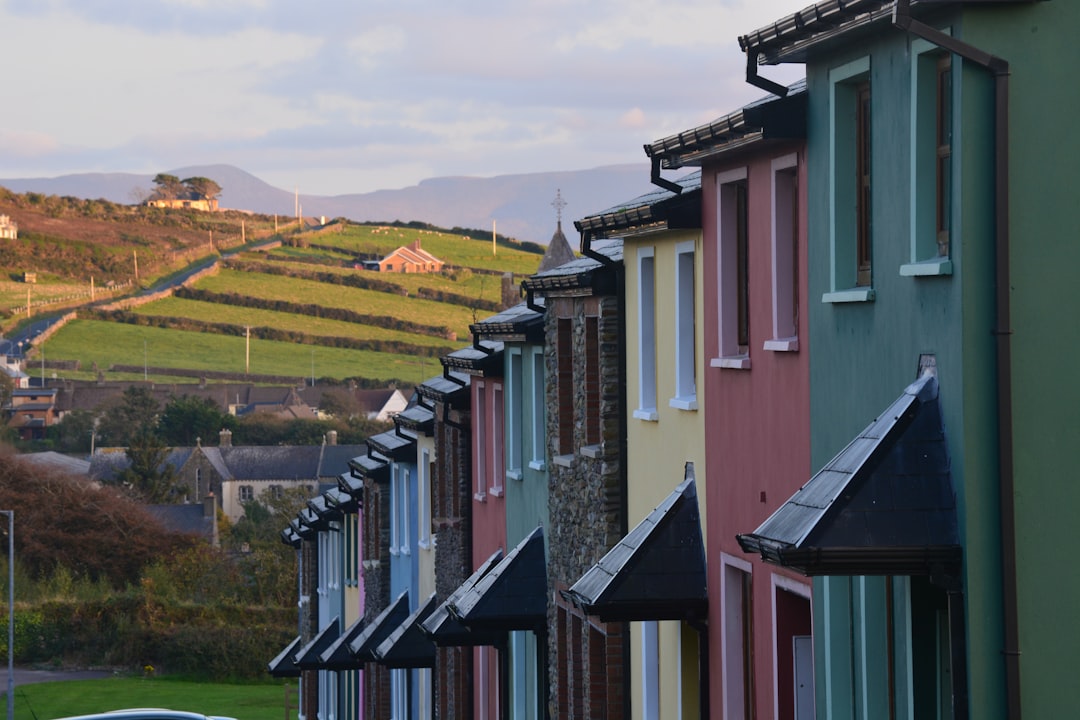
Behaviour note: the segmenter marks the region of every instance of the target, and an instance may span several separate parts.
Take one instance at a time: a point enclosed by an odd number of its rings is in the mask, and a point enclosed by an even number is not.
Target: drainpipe
[[[758,62],[759,52],[756,50],[747,50],[747,62],[745,80],[748,83],[775,95],[782,98],[787,96],[788,91],[787,87],[763,77],[758,74]]]
[[[651,183],[678,195],[683,191],[683,187],[674,182],[661,177],[661,158],[658,154],[651,157],[651,174],[650,179]],[[648,154],[648,146],[646,146],[646,151]]]
[[[591,249],[591,242],[593,234],[592,231],[581,231],[581,243],[580,247],[582,254],[589,258],[597,261],[606,266],[612,266],[616,264],[610,257]]]
[[[1010,288],[1010,252],[1008,179],[1009,167],[1008,145],[1009,81],[1010,68],[1007,61],[952,37],[912,18],[909,10],[910,0],[896,0],[892,19],[894,26],[985,68],[994,76],[994,99],[995,136],[994,147],[995,254],[995,326],[993,332],[996,342],[999,478],[1004,630],[1004,649],[1008,717],[1015,720],[1021,719],[1020,684],[1020,661],[1017,596],[1012,415]]]

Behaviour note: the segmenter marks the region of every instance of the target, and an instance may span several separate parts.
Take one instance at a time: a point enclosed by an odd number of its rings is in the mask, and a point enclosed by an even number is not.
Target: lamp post
[[[8,515],[8,567],[9,571],[8,586],[8,603],[9,607],[8,630],[8,669],[7,692],[7,720],[14,720],[14,679],[13,656],[14,630],[14,510],[0,510],[0,515]]]

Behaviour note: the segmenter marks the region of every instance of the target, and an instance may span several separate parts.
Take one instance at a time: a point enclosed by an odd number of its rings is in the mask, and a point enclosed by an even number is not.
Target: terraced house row
[[[749,81],[769,94],[714,121],[645,146],[657,191],[577,222],[581,257],[527,278],[521,304],[472,325],[473,344],[443,357],[444,373],[420,385],[412,404],[282,535],[302,557],[303,616],[297,640],[270,664],[274,673],[302,677],[302,718],[369,718],[1039,718],[1068,716],[1079,706],[1076,602],[1080,579],[1065,560],[1077,543],[1075,455],[1080,423],[1072,355],[1080,349],[1077,198],[1069,178],[1080,153],[1071,126],[1080,97],[1071,76],[1080,5],[1062,0],[977,2],[954,0],[827,0],[741,37]],[[804,63],[807,79],[787,88],[767,79],[775,63]]]

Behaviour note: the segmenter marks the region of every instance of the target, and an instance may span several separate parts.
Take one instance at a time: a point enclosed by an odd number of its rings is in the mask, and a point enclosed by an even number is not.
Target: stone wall
[[[549,451],[554,454],[560,446],[560,412],[573,412],[573,453],[550,457],[549,467],[548,591],[548,630],[551,641],[548,662],[551,717],[565,716],[567,709],[559,706],[574,696],[573,687],[594,688],[584,695],[584,707],[572,707],[574,716],[592,717],[601,709],[589,707],[589,697],[621,698],[623,694],[621,664],[617,674],[599,663],[574,662],[574,658],[559,655],[590,648],[590,622],[560,622],[557,591],[573,584],[617,542],[625,532],[625,479],[620,454],[623,436],[622,317],[617,296],[549,299],[546,317],[547,424]],[[569,351],[573,360],[573,408],[560,408],[558,381],[558,356]],[[571,320],[571,348],[559,347],[558,320]],[[621,703],[604,707],[606,717],[621,717]],[[596,354],[598,365],[590,378],[586,358],[590,351]],[[621,649],[623,627],[616,626],[610,644]],[[599,442],[590,437],[590,412],[594,423],[598,422]],[[598,393],[590,390],[589,381],[598,381]],[[596,337],[589,339],[590,326],[595,327]]]

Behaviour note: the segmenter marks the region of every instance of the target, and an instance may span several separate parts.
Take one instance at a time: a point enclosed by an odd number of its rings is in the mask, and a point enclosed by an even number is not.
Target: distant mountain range
[[[356,221],[421,221],[442,227],[490,229],[495,220],[497,233],[517,239],[547,244],[556,230],[556,213],[552,204],[558,190],[565,202],[563,230],[573,246],[577,245],[572,221],[602,211],[654,189],[649,182],[649,167],[646,163],[608,166],[585,170],[509,175],[486,178],[464,177],[442,177],[425,180],[413,187],[334,196],[299,194],[303,214],[308,217],[344,217]],[[48,178],[0,179],[1,185],[16,193],[33,192],[133,204],[148,195],[153,187],[153,175],[122,173],[87,173]],[[269,185],[253,175],[231,165],[205,165],[163,171],[181,178],[201,176],[215,180],[222,188],[220,207],[287,216],[294,216],[295,193]]]

